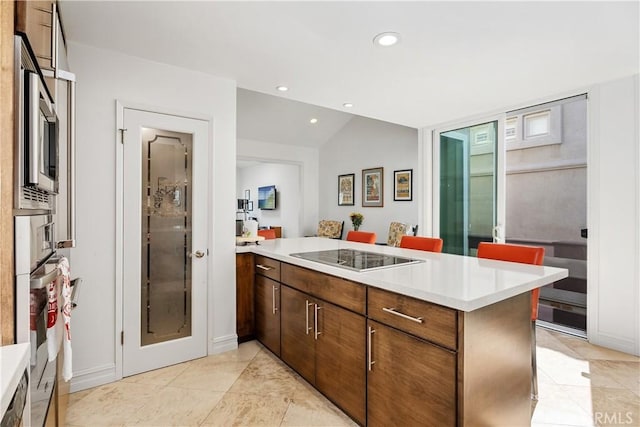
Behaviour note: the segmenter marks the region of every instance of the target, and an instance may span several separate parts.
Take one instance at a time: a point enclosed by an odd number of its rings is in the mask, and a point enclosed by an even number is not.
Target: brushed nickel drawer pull
[[[372,360],[372,344],[373,334],[377,331],[370,326],[368,326],[368,336],[367,351],[368,371],[372,371],[372,368],[375,363],[376,362]]]
[[[276,286],[272,286],[272,314],[275,315],[278,309],[277,310],[276,303],[276,295],[275,295],[277,290]]]
[[[315,327],[314,335],[314,339],[317,340],[319,335],[322,333],[318,331],[318,311],[323,308],[321,307],[316,304],[314,304],[314,329]]]
[[[305,300],[305,312],[306,318],[305,331],[307,335],[309,335],[309,331],[313,329],[309,326],[309,307],[313,305],[312,303],[311,303],[307,300]]]
[[[274,267],[265,266],[261,264],[256,264],[256,267],[265,271],[269,271],[275,269]]]
[[[388,313],[393,314],[402,318],[418,323],[422,324],[423,322],[423,318],[421,317],[414,317],[410,316],[398,311],[394,308],[389,308],[383,307],[382,310]]]

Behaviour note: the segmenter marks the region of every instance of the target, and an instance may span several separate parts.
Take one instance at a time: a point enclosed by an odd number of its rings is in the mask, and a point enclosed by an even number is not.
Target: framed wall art
[[[367,169],[362,170],[362,207],[383,207],[383,167]]]
[[[394,171],[394,201],[412,201],[412,169],[408,169],[406,170],[398,170]]]
[[[355,174],[346,174],[338,176],[338,206],[349,206],[354,205],[354,188]]]

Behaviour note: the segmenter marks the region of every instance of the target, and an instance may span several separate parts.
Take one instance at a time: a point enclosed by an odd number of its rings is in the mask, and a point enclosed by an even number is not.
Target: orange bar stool
[[[372,232],[356,231],[349,231],[346,238],[347,241],[366,243],[371,244],[375,244],[376,240],[376,233]]]
[[[426,251],[442,253],[443,240],[439,238],[434,238],[419,236],[415,236],[403,235],[400,244],[400,248],[421,250]]]
[[[276,239],[276,233],[274,229],[260,229],[262,230],[258,230],[258,236],[262,236],[263,237],[267,240],[272,239]]]
[[[480,242],[478,246],[477,257],[482,258],[514,262],[536,265],[542,265],[544,258],[544,247],[539,247],[496,243]],[[532,395],[532,399],[538,400],[537,372],[536,349],[536,334],[535,327],[538,314],[538,305],[540,289],[537,288],[531,291],[531,340],[532,338],[531,351],[532,383],[531,385]]]

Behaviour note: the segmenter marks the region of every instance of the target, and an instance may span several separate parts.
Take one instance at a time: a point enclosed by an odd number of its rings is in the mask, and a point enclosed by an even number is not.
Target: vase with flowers
[[[362,214],[355,212],[354,212],[350,214],[350,217],[354,230],[357,231],[362,223],[364,218]]]

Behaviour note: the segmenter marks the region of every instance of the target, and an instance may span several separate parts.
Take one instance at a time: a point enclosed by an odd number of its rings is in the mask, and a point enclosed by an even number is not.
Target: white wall
[[[302,200],[300,182],[301,170],[299,165],[289,164],[262,163],[257,165],[238,169],[237,174],[237,198],[244,198],[245,190],[250,190],[250,199],[253,203],[253,210],[248,213],[248,217],[255,217],[258,221],[260,226],[282,226],[282,238],[304,236],[300,232],[301,220],[300,212]],[[258,186],[276,185],[277,203],[275,210],[262,210],[258,208]]]
[[[283,164],[298,165],[300,172],[300,185],[302,193],[301,203],[299,209],[300,222],[299,231],[300,235],[309,235],[315,233],[317,228],[319,199],[318,194],[319,183],[318,178],[318,150],[313,148],[299,147],[289,145],[269,143],[260,141],[241,139],[237,139],[237,158],[244,160],[255,160]]]
[[[418,224],[418,204],[420,181],[418,167],[418,131],[415,129],[367,118],[356,116],[320,148],[320,184],[319,188],[320,206],[320,219],[345,220],[343,239],[352,227],[349,217],[350,212],[361,212],[365,217],[360,230],[377,232],[377,242],[386,243],[390,221],[395,221]],[[384,207],[362,207],[362,169],[384,167]],[[413,169],[413,201],[394,201],[393,188],[394,170]],[[354,206],[338,206],[338,175],[355,173]]]
[[[121,358],[121,347],[116,342],[123,315],[116,309],[122,300],[115,269],[116,243],[116,187],[116,100],[159,107],[166,110],[211,117],[213,121],[213,144],[210,162],[210,203],[212,207],[209,235],[209,271],[216,271],[209,279],[209,352],[217,351],[236,345],[235,326],[235,268],[234,211],[228,207],[235,205],[235,144],[236,85],[233,81],[70,42],[69,51],[71,68],[77,76],[77,247],[73,253],[72,275],[85,278],[79,305],[73,313],[72,328],[74,359],[72,391],[116,380],[119,374],[116,368]]]
[[[639,74],[634,76],[596,85],[589,93],[590,99],[589,122],[590,131],[588,161],[588,221],[589,225],[587,315],[589,340],[593,343],[640,355],[640,209]]]

